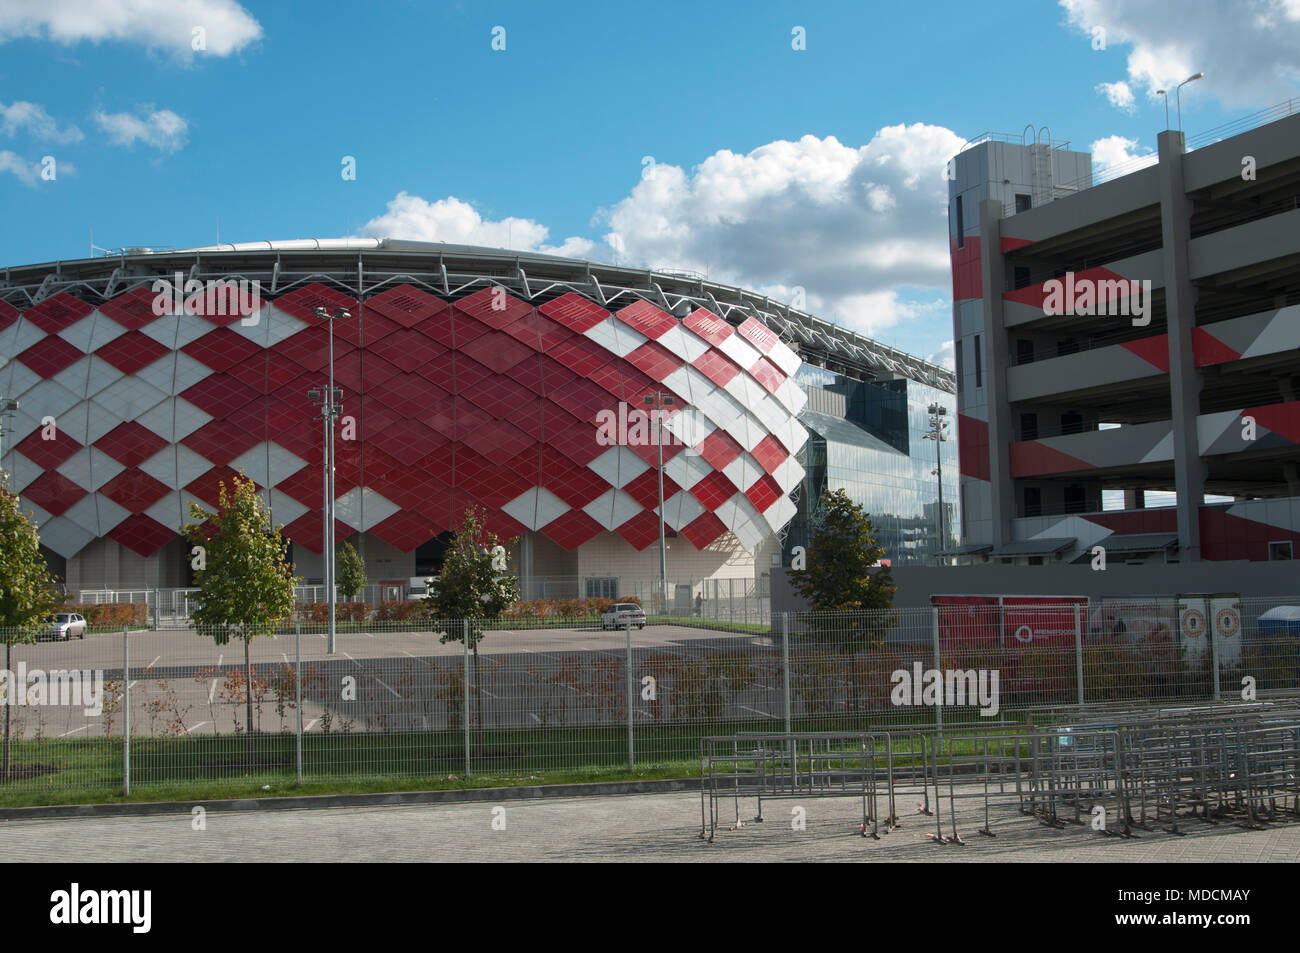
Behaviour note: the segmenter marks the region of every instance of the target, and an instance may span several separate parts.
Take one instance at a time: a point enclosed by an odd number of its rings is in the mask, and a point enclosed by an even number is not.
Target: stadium
[[[322,581],[324,426],[308,391],[325,392],[331,358],[342,405],[335,434],[334,541],[353,540],[379,599],[404,598],[409,580],[437,571],[445,541],[470,507],[482,507],[490,530],[518,541],[510,555],[526,596],[620,596],[658,579],[661,518],[672,597],[681,603],[720,592],[762,595],[769,575],[808,534],[820,490],[844,488],[870,511],[893,562],[922,561],[951,541],[958,524],[955,444],[938,444],[947,464],[941,509],[934,451],[924,439],[928,405],[956,391],[951,372],[759,295],[690,274],[654,272],[530,253],[384,239],[271,241],[193,249],[128,248],[102,257],[6,268],[0,282],[0,396],[18,404],[6,415],[0,464],[36,519],[46,557],[69,591],[183,589],[192,582],[188,546],[178,533],[193,501],[213,507],[220,483],[241,472],[256,482],[306,584]],[[663,503],[660,507],[658,462],[663,449]]]

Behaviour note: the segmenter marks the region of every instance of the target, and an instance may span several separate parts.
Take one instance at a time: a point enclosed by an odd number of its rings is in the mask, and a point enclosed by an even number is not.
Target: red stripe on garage
[[[1254,417],[1258,425],[1294,443],[1300,444],[1300,400],[1242,409],[1241,415]]]
[[[1154,336],[1127,342],[1122,342],[1120,346],[1141,358],[1145,361],[1163,372],[1168,373],[1170,369],[1168,351],[1168,334]]]
[[[1193,328],[1192,335],[1195,366],[1199,367],[1238,360],[1241,356],[1240,354],[1201,328]]]
[[[1300,549],[1300,534],[1289,530],[1261,522],[1231,515],[1224,511],[1209,507],[1202,507],[1199,511],[1199,521],[1201,540],[1201,554],[1204,559],[1217,561],[1233,560],[1268,561],[1268,543],[1291,540],[1293,549]]]
[[[1000,247],[1003,254],[1029,245],[1033,244],[1033,241],[1025,239],[1001,237],[1000,242]]]
[[[952,265],[953,289],[953,301],[976,299],[982,298],[982,282],[980,262],[980,241],[978,237],[966,236],[963,248],[958,248],[955,239],[950,242],[950,253]]]
[[[1045,289],[1046,281],[1020,289],[1004,293],[1002,299],[1041,308],[1049,294]],[[1125,277],[1104,267],[1097,267],[1074,273],[1075,296],[1082,282],[1121,281],[1127,290],[1128,281]],[[1097,306],[1110,299],[1101,297],[1100,301],[1094,300],[1094,312],[1096,314]],[[1065,284],[1066,280],[1063,276],[1056,280]],[[1122,294],[1119,298],[1125,298],[1128,294]]]
[[[959,470],[962,475],[986,481],[990,481],[989,446],[988,427],[987,422],[959,414],[958,419],[958,436]]]
[[[1052,473],[1058,473],[1094,469],[1094,465],[1088,462],[1056,450],[1038,441],[1023,441],[1010,444],[1009,449],[1010,477],[1017,478]]]

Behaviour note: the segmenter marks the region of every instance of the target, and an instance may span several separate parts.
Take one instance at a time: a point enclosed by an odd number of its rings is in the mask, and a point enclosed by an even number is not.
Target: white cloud
[[[60,129],[55,121],[40,104],[23,101],[16,101],[9,105],[0,102],[0,132],[10,136],[25,130],[31,137],[41,141],[50,141],[60,143],[78,142],[84,138],[84,134],[74,124]]]
[[[262,28],[255,18],[234,0],[6,0],[0,7],[0,42],[23,37],[43,39],[67,45],[83,41],[97,42],[110,41],[132,43],[169,52],[177,58],[188,60],[193,56],[194,29],[201,26],[206,49],[200,55],[229,56],[261,38]]]
[[[866,146],[847,146],[833,137],[771,142],[746,154],[720,150],[688,170],[664,162],[647,166],[624,199],[597,213],[595,221],[608,227],[601,243],[571,237],[558,246],[547,246],[548,228],[530,219],[485,220],[470,204],[453,197],[429,201],[402,191],[360,231],[366,235],[511,247],[673,271],[692,271],[790,303],[802,287],[805,311],[870,335],[904,323],[922,329],[930,342],[951,336],[946,163],[965,141],[949,129],[917,123],[881,128]]]
[[[1091,150],[1095,174],[1109,178],[1115,175],[1130,173],[1157,163],[1159,157],[1150,149],[1137,150],[1137,140],[1116,135],[1093,141]]]
[[[1112,106],[1130,114],[1135,113],[1136,109],[1135,97],[1128,83],[1123,81],[1119,81],[1111,83],[1102,82],[1094,88],[1097,92],[1106,96]]]
[[[1095,29],[1105,30],[1108,50],[1122,44],[1132,46],[1126,63],[1128,82],[1153,98],[1156,89],[1169,89],[1171,97],[1175,86],[1196,72],[1205,72],[1206,78],[1183,89],[1183,100],[1209,94],[1231,108],[1267,106],[1295,95],[1300,83],[1300,4],[1295,0],[1182,0],[1178,4],[1163,0],[1059,0],[1071,23],[1091,38]]]
[[[30,186],[34,185],[39,175],[39,166],[24,159],[11,151],[5,150],[0,150],[0,173],[9,173],[14,175],[24,184]]]
[[[144,117],[125,113],[108,114],[101,111],[96,112],[95,119],[100,129],[107,133],[111,142],[116,145],[131,146],[138,141],[163,152],[175,152],[188,142],[188,124],[186,120],[171,110],[154,110],[150,107],[145,107],[149,112]]]
[[[950,339],[943,342],[939,350],[929,355],[926,359],[931,362],[955,371],[955,356],[954,341]]]

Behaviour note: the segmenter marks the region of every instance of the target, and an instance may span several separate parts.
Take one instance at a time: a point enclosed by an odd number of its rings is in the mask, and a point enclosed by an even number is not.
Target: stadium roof
[[[681,318],[700,306],[737,325],[752,316],[775,332],[808,363],[864,379],[903,377],[955,393],[955,376],[948,369],[890,347],[759,294],[711,281],[698,273],[646,270],[537,253],[464,245],[379,238],[311,239],[225,244],[194,248],[126,247],[98,257],[10,267],[0,270],[0,299],[23,310],[63,291],[90,301],[105,300],[179,271],[189,280],[236,278],[256,280],[274,296],[317,281],[357,298],[405,281],[454,300],[493,283],[536,305],[574,290],[612,309],[644,299]]]

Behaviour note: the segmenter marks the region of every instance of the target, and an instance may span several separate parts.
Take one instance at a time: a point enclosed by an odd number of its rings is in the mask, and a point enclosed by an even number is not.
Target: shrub
[[[148,609],[145,603],[104,603],[89,605],[67,604],[57,611],[77,613],[83,615],[90,626],[138,626],[148,624]]]
[[[423,614],[425,604],[421,601],[415,600],[411,601],[388,601],[380,602],[376,607],[374,617],[376,621],[406,621]]]

